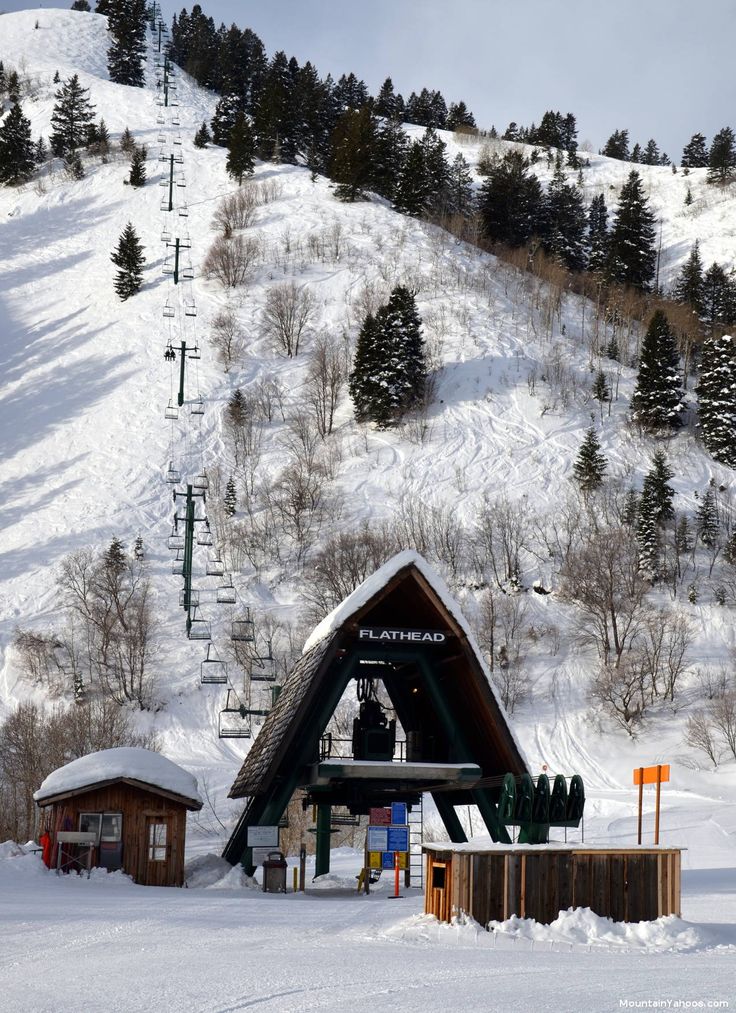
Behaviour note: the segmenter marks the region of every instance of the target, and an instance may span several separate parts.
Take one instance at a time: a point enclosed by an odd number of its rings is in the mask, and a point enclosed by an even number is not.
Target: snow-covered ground
[[[216,195],[231,191],[223,149],[196,150],[190,141],[197,126],[211,116],[215,99],[182,77],[179,108],[195,280],[182,288],[197,301],[198,317],[183,319],[184,337],[201,342],[204,356],[190,382],[206,401],[204,419],[165,424],[162,413],[171,393],[162,305],[180,296],[163,274],[155,89],[112,86],[105,71],[105,19],[69,11],[36,10],[0,17],[0,59],[30,76],[34,95],[23,103],[36,135],[49,132],[55,75],[78,73],[115,139],[126,126],[149,147],[149,185],[135,192],[123,184],[128,161],[90,162],[85,178],[0,192],[0,718],[20,700],[45,698],[21,677],[10,645],[15,625],[51,628],[61,620],[54,578],[60,560],[75,549],[143,536],[159,616],[157,710],[138,719],[156,732],[162,751],[204,782],[224,815],[238,811],[223,800],[248,745],[215,737],[221,690],[198,684],[203,648],[186,640],[166,543],[173,511],[164,472],[171,457],[188,474],[218,465],[229,474],[219,411],[232,389],[275,376],[294,406],[304,382],[307,356],[284,360],[260,335],[260,316],[268,288],[282,279],[310,284],[319,305],[313,332],[356,338],[360,295],[371,289],[383,296],[401,279],[414,285],[427,336],[442,366],[424,442],[407,431],[363,432],[354,425],[347,399],[337,413],[339,456],[327,491],[335,508],[323,534],[393,515],[402,496],[452,510],[465,523],[502,493],[540,514],[562,500],[592,406],[580,394],[561,401],[540,379],[555,360],[581,392],[590,386],[590,355],[579,334],[590,309],[569,296],[550,334],[530,324],[530,282],[427,225],[396,215],[381,202],[339,204],[325,180],[291,166],[258,165],[255,180],[275,185],[271,202],[259,208],[250,233],[263,243],[263,258],[236,309],[249,339],[241,366],[224,376],[207,341],[210,322],[227,297],[216,283],[203,281],[198,268],[215,234],[210,224]],[[583,774],[587,792],[586,840],[624,844],[635,840],[634,765],[670,761],[673,781],[663,791],[663,842],[686,846],[683,917],[696,928],[666,926],[641,940],[614,935],[615,953],[578,943],[574,919],[541,940],[477,936],[474,928],[445,929],[416,919],[418,899],[387,903],[380,893],[368,900],[322,891],[304,898],[268,898],[243,890],[158,892],[109,881],[61,881],[39,874],[31,859],[12,859],[2,871],[0,966],[19,1010],[33,978],[32,1009],[240,1009],[256,1004],[266,1009],[511,1008],[612,1009],[620,997],[724,998],[735,977],[731,929],[736,868],[736,779],[733,761],[713,771],[683,743],[683,727],[694,696],[687,680],[677,709],[662,706],[637,740],[592,719],[585,692],[592,658],[570,644],[570,611],[553,596],[528,595],[528,621],[540,634],[527,662],[533,693],[512,720],[533,768]],[[640,167],[662,228],[662,278],[671,279],[698,237],[704,262],[732,263],[736,252],[736,208],[730,193],[706,187],[702,172]],[[623,367],[618,400],[599,428],[611,474],[640,485],[655,444],[623,425],[635,373]],[[688,432],[668,445],[679,509],[692,510],[710,478],[732,490],[734,472],[714,464]],[[252,605],[257,620],[297,618],[300,587],[277,569],[257,576],[246,567],[234,576],[240,599]],[[706,595],[699,604],[676,603],[697,626],[693,665],[728,663],[736,644],[732,609],[715,607]],[[124,304],[113,295],[110,253],[129,219],[141,235],[147,261],[143,291]],[[603,191],[610,208],[631,166],[593,155],[584,175],[587,197]],[[284,425],[275,421],[264,433],[263,468],[273,477],[284,464]],[[188,841],[192,856],[222,843],[193,824]],[[480,148],[446,135],[450,156],[460,149],[472,163]],[[686,953],[654,953],[656,937],[676,947],[687,938]],[[212,614],[216,641],[232,614]],[[77,995],[70,966],[89,991]],[[198,548],[197,569],[203,573],[206,552]],[[214,943],[202,947],[203,925]],[[694,204],[683,205],[688,184]]]
[[[334,872],[323,889],[310,888],[306,894],[268,895],[234,880],[240,873],[184,890],[136,887],[119,874],[56,878],[33,856],[0,858],[0,979],[4,1010],[52,1013],[82,1008],[90,1013],[156,1010],[217,1013],[254,1008],[281,1013],[321,1010],[367,1012],[377,1011],[506,1010],[601,1013],[621,1008],[621,1001],[671,1003],[670,1008],[731,1008],[736,1000],[736,893],[732,868],[685,873],[683,915],[624,927],[585,911],[565,912],[550,927],[513,919],[486,932],[473,923],[448,926],[422,914],[422,899],[417,889],[391,900],[389,885],[381,881],[369,898],[354,892],[359,856],[346,850],[333,855]]]

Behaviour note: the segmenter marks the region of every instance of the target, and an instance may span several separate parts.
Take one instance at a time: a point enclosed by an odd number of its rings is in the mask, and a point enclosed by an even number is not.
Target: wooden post
[[[638,813],[638,845],[642,845],[642,821],[643,799],[644,768],[640,766],[639,771],[639,790]]]
[[[655,845],[659,845],[660,841],[660,811],[661,795],[662,773],[661,765],[657,765],[657,772],[656,793],[655,810]]]

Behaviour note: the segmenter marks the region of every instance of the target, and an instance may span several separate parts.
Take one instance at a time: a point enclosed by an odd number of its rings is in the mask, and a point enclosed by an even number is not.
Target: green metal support
[[[186,342],[182,341],[180,349],[180,372],[179,387],[177,401],[179,407],[183,406],[185,398],[184,394],[186,355],[187,349]],[[178,255],[178,246],[177,248],[177,257]]]
[[[454,808],[449,802],[440,792],[432,793],[432,797],[450,838],[453,843],[463,843],[467,841],[467,837],[460,821]]]
[[[180,242],[180,238],[176,237],[174,244],[174,266],[173,281],[175,285],[179,283],[179,262]]]
[[[173,211],[173,198],[174,176],[174,156],[172,152],[170,156],[169,179],[169,189],[168,210],[169,212]]]
[[[324,803],[317,806],[316,844],[315,869],[315,877],[329,873],[330,867],[331,832],[331,808],[329,804]]]
[[[187,612],[187,629],[191,624],[191,607],[192,573],[194,534],[194,514],[195,510],[192,485],[187,485],[186,499],[185,532],[184,563],[183,567],[184,585],[184,607]]]

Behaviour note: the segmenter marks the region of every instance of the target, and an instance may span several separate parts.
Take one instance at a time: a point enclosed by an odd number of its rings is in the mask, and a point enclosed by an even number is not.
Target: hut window
[[[103,816],[101,834],[101,841],[116,842],[121,840],[122,835],[121,831],[122,827],[122,813],[105,813]]]
[[[167,823],[149,823],[149,861],[166,861],[167,857]]]
[[[82,812],[79,816],[79,828],[80,832],[96,834],[99,842],[100,836],[102,813],[92,813]]]

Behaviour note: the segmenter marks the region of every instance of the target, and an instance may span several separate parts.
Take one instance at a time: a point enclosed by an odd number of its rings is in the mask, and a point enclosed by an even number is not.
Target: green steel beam
[[[463,843],[467,841],[467,837],[460,821],[454,808],[444,796],[440,792],[432,793],[432,797],[450,838],[453,843]]]
[[[315,877],[329,873],[330,867],[331,827],[331,804],[321,803],[317,807],[316,845],[315,868]]]

